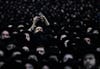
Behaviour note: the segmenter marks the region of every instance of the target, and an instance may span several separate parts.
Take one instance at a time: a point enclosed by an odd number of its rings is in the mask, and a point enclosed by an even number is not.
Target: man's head
[[[26,63],[25,65],[25,69],[34,69],[34,66],[30,63]]]
[[[72,69],[72,67],[67,65],[63,67],[65,68],[63,69]]]
[[[32,60],[36,62],[38,62],[38,59],[36,55],[32,54],[28,56],[28,60]]]
[[[29,47],[25,46],[22,47],[22,48],[24,52],[29,52],[30,51]]]
[[[36,27],[34,33],[43,32],[43,28],[41,26],[37,26],[39,27]]]
[[[27,41],[30,41],[30,34],[28,33],[24,33],[25,37]]]
[[[50,69],[48,65],[45,65],[41,68],[44,69]]]
[[[38,53],[38,54],[43,55],[45,54],[45,50],[44,47],[37,47],[36,50]]]
[[[53,61],[55,63],[59,61],[57,56],[55,55],[50,55],[49,59],[51,63]]]
[[[84,56],[83,63],[84,67],[90,69],[96,65],[96,59],[94,54],[90,53],[91,54],[87,54]]]
[[[89,37],[85,37],[84,40],[89,46],[91,43],[91,39]]]
[[[67,62],[69,59],[73,59],[73,55],[71,54],[65,54],[63,58],[63,62]]]
[[[9,31],[5,30],[3,30],[1,34],[1,39],[5,39],[10,38],[10,34]]]
[[[13,49],[15,49],[16,45],[12,43],[7,45],[7,50],[9,50],[9,51]]]
[[[24,25],[21,24],[16,27],[19,29],[19,32],[23,32],[24,30]]]
[[[4,54],[4,53],[1,49],[0,51],[0,57],[5,55]]]
[[[2,68],[5,63],[4,61],[0,61],[0,68]]]

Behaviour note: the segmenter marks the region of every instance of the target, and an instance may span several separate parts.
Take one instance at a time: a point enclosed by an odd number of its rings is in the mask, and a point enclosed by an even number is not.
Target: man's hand
[[[39,15],[42,17],[46,17],[40,12]]]
[[[33,19],[33,21],[37,22],[40,18],[39,16],[35,16]]]
[[[39,15],[42,21],[44,21],[47,26],[50,25],[50,24],[45,16],[40,12]]]

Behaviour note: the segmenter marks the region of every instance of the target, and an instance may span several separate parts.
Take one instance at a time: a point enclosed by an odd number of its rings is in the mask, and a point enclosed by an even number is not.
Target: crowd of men
[[[64,69],[100,69],[100,39],[99,41],[100,35],[99,37],[100,31],[100,12],[98,3],[96,3],[100,1],[92,0],[44,0],[0,0],[0,69],[57,69],[55,68]]]

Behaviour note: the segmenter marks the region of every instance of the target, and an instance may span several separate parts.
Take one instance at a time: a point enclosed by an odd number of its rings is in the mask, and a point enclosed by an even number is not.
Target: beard
[[[87,68],[85,69],[90,69],[95,66],[90,64],[91,63],[86,63],[85,67]]]
[[[44,35],[44,32],[38,31],[40,32],[35,33],[35,35],[39,36]]]

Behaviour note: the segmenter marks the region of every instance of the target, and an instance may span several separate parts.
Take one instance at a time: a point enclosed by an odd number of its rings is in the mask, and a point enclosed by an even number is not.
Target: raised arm
[[[43,20],[44,18],[44,22],[46,25],[47,26],[51,25],[50,24],[46,17],[41,13],[39,13],[40,16]]]
[[[39,19],[38,15],[37,17],[36,15],[33,19],[32,24],[33,22],[32,26],[27,30],[30,31],[34,30],[34,29],[36,26],[36,24]]]
[[[39,13],[39,16],[35,16],[33,19],[33,22],[32,26],[27,30],[30,31],[34,30],[34,29],[36,26],[36,24],[40,19],[43,20],[46,26],[49,26],[50,24],[45,16],[41,13]]]

